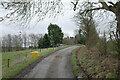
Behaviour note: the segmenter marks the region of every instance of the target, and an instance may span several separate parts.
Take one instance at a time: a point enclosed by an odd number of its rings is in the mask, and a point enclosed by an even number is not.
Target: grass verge
[[[91,49],[89,50],[85,47],[87,46],[84,46],[80,48],[77,52],[77,54],[81,67],[85,69],[84,70],[88,73],[87,74],[93,78],[117,78],[118,64],[118,62],[117,57],[115,57],[110,54],[106,54],[106,57],[105,55],[101,56],[100,56],[98,51],[95,49]]]
[[[13,65],[11,65],[8,69],[7,67],[3,69],[5,69],[4,75],[3,73],[2,78],[9,78],[14,76],[20,72],[20,71],[28,66],[34,62],[38,60],[38,58],[42,57],[43,56],[49,55],[49,54],[61,49],[63,49],[71,46],[69,45],[70,46],[65,46],[57,48],[51,49],[46,50],[40,53],[40,57],[36,58],[32,58],[31,56],[27,58],[23,61],[17,64]],[[14,52],[9,52],[4,54],[3,52],[3,59],[11,58],[11,59],[15,60],[14,57],[14,55],[19,54],[26,55],[23,53],[25,53],[30,54],[30,50],[26,50],[28,51],[20,51],[16,52],[18,51]],[[3,64],[5,64],[4,62]],[[35,49],[35,51],[36,51],[36,50]],[[21,52],[22,52],[22,53],[21,54]],[[28,52],[29,53],[27,53],[27,52]],[[8,57],[8,55],[9,55],[9,56]],[[6,56],[6,57],[5,58],[5,56]]]
[[[76,54],[75,55],[76,52],[80,47],[77,48],[72,51],[72,54],[71,59],[72,65],[74,76],[77,76],[75,77],[79,76],[79,75],[81,71],[79,66],[77,65]]]

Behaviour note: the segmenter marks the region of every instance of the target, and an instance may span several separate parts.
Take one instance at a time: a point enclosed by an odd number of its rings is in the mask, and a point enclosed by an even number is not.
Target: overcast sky
[[[65,36],[74,36],[74,30],[78,29],[78,27],[75,23],[73,19],[74,16],[76,12],[75,13],[72,9],[73,6],[70,5],[73,5],[69,2],[72,0],[65,0],[67,1],[63,1],[64,7],[64,11],[63,11],[64,13],[57,16],[58,17],[52,18],[54,17],[49,18],[47,17],[43,20],[37,23],[36,22],[36,18],[34,18],[29,27],[30,28],[23,28],[22,26],[18,25],[9,23],[10,22],[6,20],[2,22],[0,22],[0,28],[2,32],[2,35],[11,34],[18,34],[20,30],[23,34],[24,32],[30,34],[30,33],[39,34],[43,34],[47,33],[47,28],[50,23],[56,24],[60,26],[62,29],[63,33],[65,33]],[[106,24],[104,24],[104,22],[107,22],[114,19],[112,18],[114,17],[110,17],[106,20],[108,21],[104,21],[103,23],[101,23],[103,25],[98,27],[101,29],[106,26],[102,26]],[[5,15],[6,11],[4,11],[1,7],[0,9],[0,15]]]
[[[2,34],[4,35],[9,34],[18,34],[20,30],[21,31],[24,33],[24,32],[29,33],[39,34],[43,34],[47,33],[47,29],[49,24],[51,23],[56,24],[60,26],[63,32],[63,34],[64,32],[66,37],[66,35],[71,36],[75,35],[74,34],[74,30],[79,28],[75,25],[73,18],[75,13],[72,9],[71,3],[65,2],[64,1],[65,6],[64,4],[64,9],[63,13],[64,12],[63,14],[59,14],[58,16],[54,18],[55,17],[48,18],[48,17],[41,21],[37,23],[36,22],[35,20],[37,19],[32,20],[34,21],[30,23],[32,24],[28,27],[30,28],[21,28],[23,27],[15,24],[8,23],[10,22],[8,21],[4,21],[0,23],[0,26],[2,30]],[[1,10],[2,13],[0,14],[4,15],[5,14],[5,10],[4,13],[2,9]]]

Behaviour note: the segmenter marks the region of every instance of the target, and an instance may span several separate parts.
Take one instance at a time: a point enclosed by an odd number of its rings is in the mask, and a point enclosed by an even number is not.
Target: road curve
[[[58,51],[53,54],[52,54],[49,56],[45,58],[32,69],[29,73],[24,76],[24,78],[74,78],[74,75],[73,75],[71,66],[70,61],[70,55],[73,49],[77,48],[79,46],[71,46],[73,47],[66,48]]]

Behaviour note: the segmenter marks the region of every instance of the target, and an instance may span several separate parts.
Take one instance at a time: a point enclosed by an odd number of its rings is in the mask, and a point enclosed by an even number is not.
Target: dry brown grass
[[[117,76],[118,66],[118,62],[117,57],[114,57],[111,55],[110,54],[105,56],[99,56],[99,51],[98,53],[97,49],[93,48],[94,49],[89,50],[84,46],[85,47],[81,47],[77,52],[77,53],[79,57],[79,61],[82,67],[84,67],[84,68],[87,72],[88,74],[92,76],[92,78],[116,78]]]

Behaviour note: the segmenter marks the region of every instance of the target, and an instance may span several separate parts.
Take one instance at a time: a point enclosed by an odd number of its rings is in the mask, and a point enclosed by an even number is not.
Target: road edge
[[[19,73],[12,77],[13,78],[24,78],[22,77],[31,71],[31,69],[32,69],[40,62],[45,58],[51,55],[60,50],[70,47],[71,47],[73,46],[70,46],[60,49],[48,54],[48,55],[43,56],[37,59],[37,60],[30,64],[19,72]]]
[[[83,79],[81,78],[88,79],[89,79],[88,75],[86,73],[83,68],[82,68],[80,64],[77,56],[77,51],[81,48],[80,47],[76,48],[71,52],[71,57],[70,55],[71,61],[72,70],[76,80]],[[74,67],[75,67],[72,63],[72,59],[73,61],[72,56],[74,53],[76,60],[76,64],[81,70],[80,74],[79,72],[77,76],[75,73]],[[81,76],[80,77],[80,75],[81,75]]]

